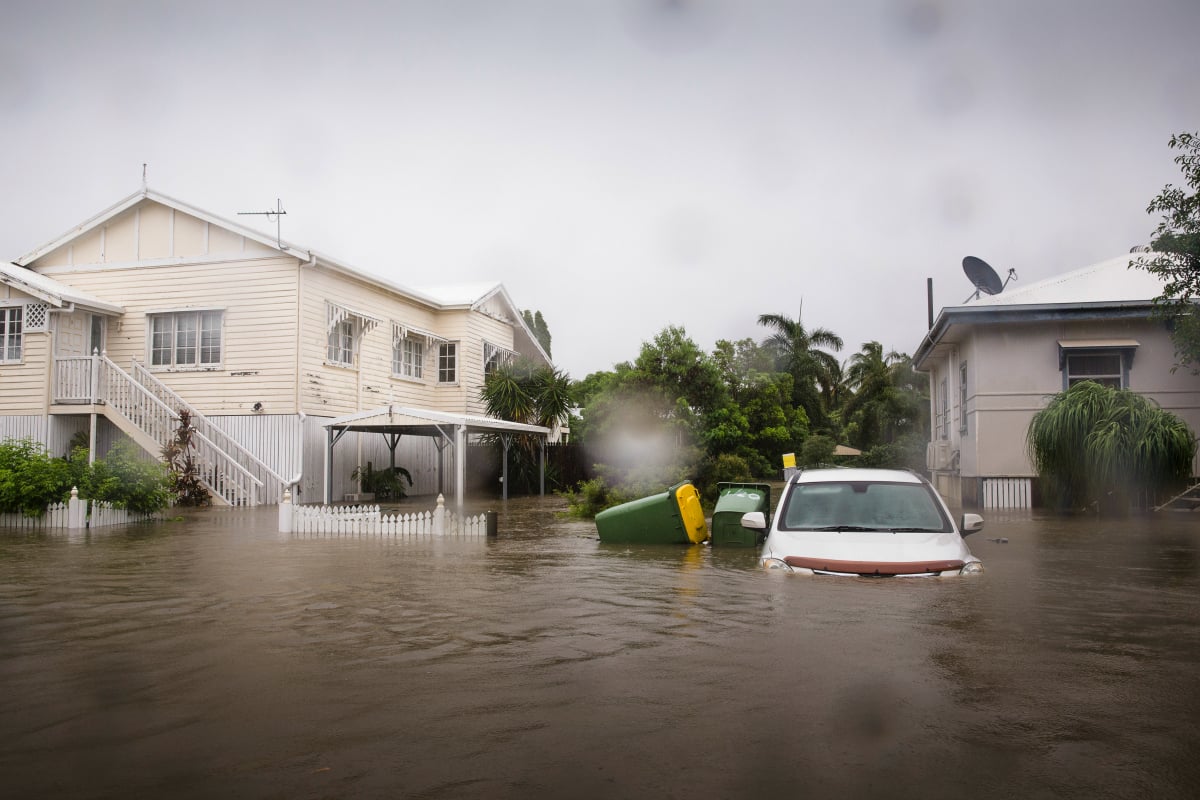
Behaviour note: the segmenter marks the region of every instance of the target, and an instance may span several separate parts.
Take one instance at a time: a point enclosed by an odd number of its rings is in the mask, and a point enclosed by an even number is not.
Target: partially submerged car
[[[982,573],[983,565],[969,550],[962,537],[983,529],[983,518],[976,514],[963,514],[960,527],[941,498],[926,479],[907,471],[877,469],[835,468],[803,470],[793,475],[785,485],[763,546],[761,561],[765,568],[805,574],[883,577],[927,577]],[[762,512],[749,512],[742,516],[742,525],[750,529],[767,530],[766,518]]]

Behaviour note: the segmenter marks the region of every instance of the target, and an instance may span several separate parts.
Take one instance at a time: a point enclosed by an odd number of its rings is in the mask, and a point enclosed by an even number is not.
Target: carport
[[[454,495],[456,507],[462,508],[466,475],[465,455],[469,434],[492,434],[498,436],[503,446],[503,497],[507,500],[508,480],[508,453],[514,433],[538,435],[540,446],[539,460],[540,494],[545,494],[545,446],[550,432],[549,428],[487,417],[389,405],[384,407],[338,418],[324,424],[327,431],[327,445],[324,458],[324,504],[330,504],[333,487],[332,470],[334,447],[348,431],[383,434],[391,455],[391,467],[395,468],[395,451],[403,435],[432,437],[438,450],[439,490],[444,493],[444,449],[451,446],[454,457]]]

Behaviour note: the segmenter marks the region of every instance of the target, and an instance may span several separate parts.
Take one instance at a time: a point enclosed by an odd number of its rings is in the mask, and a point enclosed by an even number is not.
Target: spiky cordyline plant
[[[1127,509],[1131,499],[1140,493],[1165,490],[1181,485],[1189,478],[1197,444],[1194,435],[1184,422],[1147,399],[1129,390],[1116,389],[1085,380],[1054,396],[1047,407],[1034,416],[1027,433],[1027,446],[1036,471],[1042,479],[1045,492],[1062,509],[1076,509],[1094,505],[1119,510]]]
[[[566,421],[570,404],[568,376],[555,368],[521,360],[515,363],[500,366],[486,377],[480,395],[490,416],[521,423],[551,427]],[[538,486],[538,471],[537,442],[535,438],[519,434],[513,437],[511,485],[528,488]]]

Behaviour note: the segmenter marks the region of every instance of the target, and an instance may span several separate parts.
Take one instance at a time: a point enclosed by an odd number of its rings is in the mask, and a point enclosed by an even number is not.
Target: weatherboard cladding
[[[10,363],[0,364],[0,415],[28,415],[45,413],[49,382],[49,370],[48,347],[51,340],[47,334],[25,334],[23,338],[23,356],[20,364]]]
[[[296,259],[276,255],[266,258],[196,264],[192,263],[149,265],[137,269],[82,267],[59,275],[92,294],[122,298],[126,311],[118,323],[107,326],[106,349],[110,359],[128,371],[133,360],[148,363],[148,314],[203,309],[223,309],[222,362],[218,370],[155,371],[156,376],[205,414],[244,413],[257,401],[276,411],[294,411],[295,339],[293,333],[296,303]]]
[[[409,298],[381,293],[366,284],[326,270],[305,268],[302,273],[303,320],[302,325],[303,346],[301,391],[305,413],[339,416],[361,407],[372,407],[391,401],[412,405],[436,407],[444,402],[461,408],[463,387],[439,387],[437,383],[437,342],[426,342],[422,376],[420,380],[392,376],[393,323],[408,324],[452,341],[457,340],[464,326],[458,321],[462,312],[442,312],[420,305]],[[379,322],[362,336],[362,327],[356,323],[358,366],[354,368],[330,364],[327,359],[328,311],[330,302],[352,309]],[[511,340],[511,328],[506,336]]]

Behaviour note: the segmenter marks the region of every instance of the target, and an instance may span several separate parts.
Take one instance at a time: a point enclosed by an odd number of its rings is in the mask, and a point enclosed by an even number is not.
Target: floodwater
[[[0,532],[0,794],[15,798],[167,797],[174,798],[633,798],[883,797],[896,798],[1193,798],[1200,792],[1200,516],[1162,516],[1112,520],[1026,516],[995,518],[969,542],[988,570],[978,578],[939,580],[805,578],[760,571],[750,549],[601,545],[591,523],[561,518],[562,500],[533,498],[501,503],[499,539],[288,539],[275,533],[275,510],[197,512],[184,519],[72,536]]]

